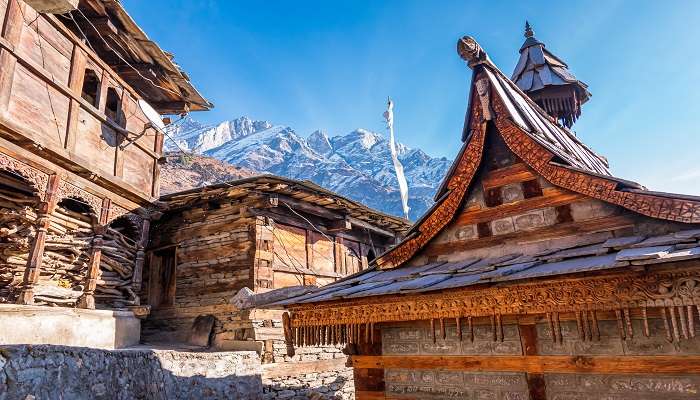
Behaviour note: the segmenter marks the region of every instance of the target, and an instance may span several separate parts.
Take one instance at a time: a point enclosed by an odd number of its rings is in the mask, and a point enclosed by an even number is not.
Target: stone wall
[[[275,340],[273,344],[274,362],[263,364],[264,399],[292,399],[296,400],[309,399],[354,399],[354,385],[352,368],[346,366],[347,358],[340,347],[333,346],[311,347],[298,348],[292,358],[286,354],[287,347],[284,341]]]
[[[663,321],[655,315],[648,319],[649,337],[643,334],[642,320],[631,319],[633,331],[640,333],[621,339],[618,321],[607,318],[598,322],[599,339],[584,340],[580,337],[576,321],[561,320],[562,340],[554,344],[550,325],[543,321],[534,326],[534,337],[538,354],[544,356],[562,355],[573,356],[687,356],[700,354],[700,327],[695,323],[695,334],[687,339],[668,341]],[[385,391],[388,396],[399,399],[465,399],[524,400],[529,398],[527,379],[525,372],[479,372],[447,370],[437,367],[433,369],[388,368],[384,370]],[[700,392],[700,376],[687,374],[654,374],[651,369],[649,374],[631,374],[543,373],[546,398],[552,400],[612,399],[618,400],[685,399],[697,399]],[[445,339],[438,334],[434,341],[427,322],[387,326],[382,329],[382,354],[389,356],[444,356],[459,355],[510,356],[523,354],[519,326],[512,324],[503,325],[503,340],[493,340],[494,332],[491,324],[485,324],[474,324],[474,341],[468,329],[463,329],[463,337],[460,342],[455,323],[447,322]]]
[[[83,348],[45,345],[33,346],[19,345],[15,346],[0,346],[0,400],[27,399],[55,400],[90,399],[100,400],[143,399],[165,400],[178,399],[262,399],[261,367],[258,355],[254,352],[235,352],[199,353],[144,349],[115,350],[111,351]]]

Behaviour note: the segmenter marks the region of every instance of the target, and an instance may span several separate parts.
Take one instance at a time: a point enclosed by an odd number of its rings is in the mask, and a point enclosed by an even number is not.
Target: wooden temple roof
[[[59,16],[60,20],[79,37],[86,36],[91,47],[130,85],[161,114],[179,114],[184,112],[206,110],[213,108],[213,104],[204,98],[193,85],[185,71],[174,62],[173,55],[165,51],[152,41],[127,12],[119,1],[107,0],[80,0],[78,10]]]
[[[294,202],[296,204],[303,202],[315,207],[319,207],[339,216],[345,216],[350,219],[350,223],[361,226],[370,226],[384,230],[392,236],[399,236],[409,229],[410,222],[402,218],[380,212],[321,187],[309,181],[302,181],[271,175],[261,175],[197,188],[165,195],[159,198],[166,212],[186,208],[199,203],[217,199],[242,197],[257,193],[280,195],[280,201]]]
[[[385,295],[431,292],[487,283],[513,282],[539,277],[596,271],[700,258],[700,231],[690,224],[685,231],[653,237],[600,238],[596,241],[547,247],[538,253],[506,254],[497,258],[475,258],[455,263],[433,262],[420,266],[405,265],[454,220],[475,180],[485,149],[486,123],[493,124],[509,149],[530,168],[557,187],[612,204],[645,216],[662,220],[695,224],[700,223],[700,197],[648,191],[641,185],[612,176],[605,159],[594,152],[543,110],[495,66],[474,39],[465,36],[458,44],[458,51],[474,71],[464,132],[464,145],[438,192],[435,205],[414,225],[401,242],[377,258],[374,267],[305,295],[279,303],[286,306],[300,304],[329,302]]]

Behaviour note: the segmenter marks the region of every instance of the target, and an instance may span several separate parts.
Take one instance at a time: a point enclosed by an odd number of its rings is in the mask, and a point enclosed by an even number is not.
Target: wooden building
[[[700,392],[700,197],[655,192],[612,175],[607,162],[561,124],[574,121],[582,99],[549,103],[551,116],[523,91],[531,89],[535,78],[538,102],[546,98],[551,83],[541,81],[556,60],[559,73],[569,73],[536,39],[516,72],[514,80],[528,74],[517,86],[493,64],[474,38],[464,37],[458,43],[458,52],[473,70],[462,148],[436,197],[436,203],[411,229],[401,243],[379,257],[371,268],[305,295],[277,303],[287,307],[285,336],[298,347],[343,343],[354,367],[356,399],[696,399]],[[574,96],[577,90],[552,89]]]
[[[364,270],[375,257],[397,242],[400,235],[410,227],[408,221],[376,211],[324,189],[308,181],[299,181],[268,175],[263,175],[161,196],[163,215],[154,225],[148,252],[149,261],[145,279],[151,313],[144,326],[143,339],[154,342],[189,342],[196,317],[215,317],[214,347],[231,349],[236,341],[282,339],[281,314],[249,310],[243,313],[234,298],[240,292],[239,298],[244,304],[247,290],[250,294],[291,287],[323,286],[347,275]],[[203,337],[205,346],[211,330],[210,324]],[[278,320],[280,327],[274,327],[271,320]]]
[[[147,312],[147,308],[139,308],[143,263],[153,203],[159,196],[158,178],[163,136],[144,113],[151,106],[159,114],[180,114],[212,107],[191,84],[188,77],[173,61],[172,56],[149,39],[117,1],[94,0],[0,0],[0,303],[14,303]]]

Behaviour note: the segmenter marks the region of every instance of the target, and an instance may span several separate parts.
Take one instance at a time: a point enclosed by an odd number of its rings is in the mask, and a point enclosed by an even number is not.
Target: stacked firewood
[[[40,304],[45,303],[50,305],[71,306],[75,305],[82,294],[90,260],[92,241],[94,237],[93,228],[94,217],[87,213],[74,211],[59,204],[52,214],[46,238],[39,283],[35,289],[35,302]]]
[[[84,292],[95,235],[94,230],[95,216],[85,212],[78,212],[59,204],[51,215],[45,243],[39,281],[34,290],[36,304],[74,307]],[[36,199],[0,190],[0,302],[14,302],[18,293],[26,267],[30,246],[36,233]],[[109,227],[105,230],[95,293],[95,300],[99,308],[119,308],[138,304],[139,300],[131,286],[137,250],[136,242],[122,233],[122,229]]]
[[[38,200],[29,196],[24,196],[16,191],[0,189],[0,303],[13,302],[17,294],[17,286],[21,284],[27,260],[30,245],[35,235],[35,227],[36,215],[34,208]]]
[[[109,227],[104,234],[99,276],[95,295],[96,303],[111,308],[118,308],[130,305],[137,305],[139,301],[137,296],[132,289],[132,281],[137,250],[137,245],[135,241],[123,234],[123,228]]]

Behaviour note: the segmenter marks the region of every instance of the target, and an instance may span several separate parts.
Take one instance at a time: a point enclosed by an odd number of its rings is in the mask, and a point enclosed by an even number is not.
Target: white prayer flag
[[[390,98],[388,101],[387,111],[385,111],[383,115],[386,121],[390,136],[390,150],[399,186],[402,203],[402,207],[405,216],[407,220],[409,214],[408,198],[408,188],[402,165],[398,158],[395,142],[393,126],[393,103]]]

